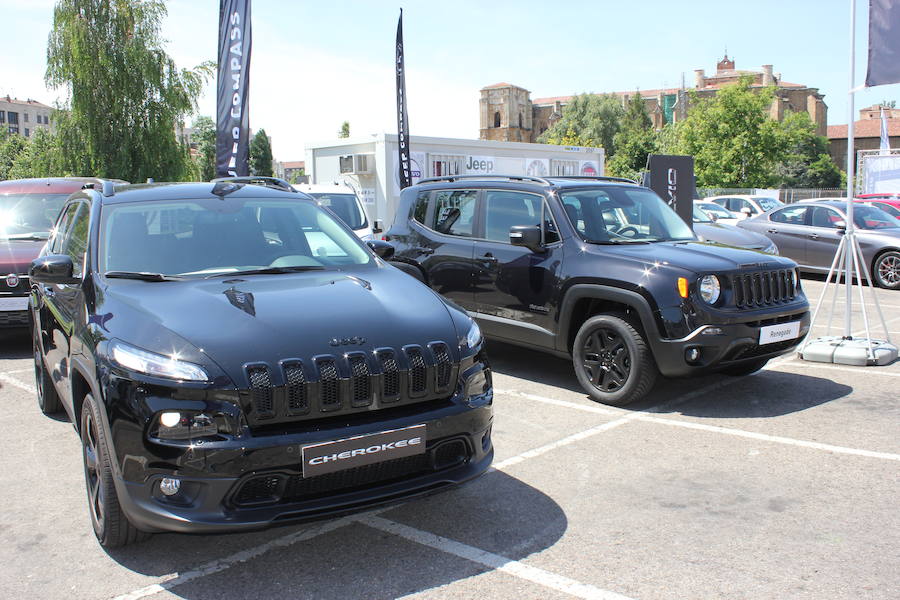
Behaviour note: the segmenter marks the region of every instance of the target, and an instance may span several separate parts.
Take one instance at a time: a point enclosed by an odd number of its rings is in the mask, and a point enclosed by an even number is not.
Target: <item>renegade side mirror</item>
[[[383,221],[379,220],[375,220],[373,226],[373,230],[372,230],[374,234],[379,234],[383,232],[384,230],[384,226]]]
[[[528,248],[536,253],[541,253],[545,251],[541,243],[541,230],[540,226],[511,226],[509,234],[509,240],[512,245],[521,246]]]
[[[36,258],[32,263],[29,270],[29,276],[31,280],[39,283],[56,284],[68,284],[77,283],[80,279],[73,277],[73,265],[71,257],[67,255],[50,255]]]
[[[395,249],[393,245],[383,240],[370,240],[366,242],[369,247],[376,255],[385,260],[389,259],[394,255]]]

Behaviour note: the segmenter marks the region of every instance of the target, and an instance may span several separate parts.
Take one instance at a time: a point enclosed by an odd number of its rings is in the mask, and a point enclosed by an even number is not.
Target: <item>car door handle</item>
[[[814,233],[808,235],[809,238],[815,240],[819,238],[818,234]]]
[[[767,233],[778,233],[778,230],[776,229],[769,229],[768,228]]]
[[[434,248],[426,247],[417,247],[413,249],[420,254],[429,255],[434,253]]]
[[[479,259],[480,261],[485,262],[490,264],[494,264],[498,262],[498,259],[490,253],[486,253],[484,256]]]

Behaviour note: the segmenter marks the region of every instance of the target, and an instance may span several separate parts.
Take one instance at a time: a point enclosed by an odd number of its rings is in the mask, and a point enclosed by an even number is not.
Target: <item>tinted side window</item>
[[[842,219],[839,213],[826,207],[814,207],[811,209],[810,224],[815,227],[836,228],[836,223],[843,220]]]
[[[414,202],[412,212],[412,218],[416,221],[427,226],[426,218],[427,214],[428,203],[430,192],[420,192]]]
[[[58,221],[53,231],[53,236],[48,246],[50,254],[58,254],[62,253],[63,244],[66,237],[67,231],[75,214],[80,205],[76,203],[68,206]]]
[[[455,190],[451,191],[439,191],[435,193],[434,200],[435,206],[432,229],[441,233],[451,235],[471,237],[474,232],[474,225],[475,209],[477,194],[477,190]]]
[[[770,215],[770,221],[788,224],[803,225],[805,221],[805,218],[807,207],[790,207],[775,212]]]
[[[73,263],[73,276],[77,277],[81,277],[83,270],[88,238],[90,215],[89,207],[83,203],[78,204],[78,211],[73,220],[68,232],[64,239],[63,244],[62,253],[70,256]]]
[[[490,190],[485,193],[485,238],[494,241],[509,242],[509,231],[512,226],[540,225],[542,197],[538,195],[504,190]]]

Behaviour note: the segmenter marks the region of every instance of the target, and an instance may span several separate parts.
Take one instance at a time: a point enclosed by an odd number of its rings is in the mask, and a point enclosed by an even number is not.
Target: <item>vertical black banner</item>
[[[661,155],[648,155],[649,181],[649,187],[655,192],[692,228],[693,219],[692,217],[695,180],[694,175],[694,162],[692,156]]]
[[[248,100],[251,45],[250,0],[220,0],[219,46],[217,88],[216,169],[217,176],[249,176],[249,123]]]
[[[399,186],[401,190],[412,185],[411,174],[408,119],[407,112],[405,77],[402,20],[402,8],[398,23],[396,37],[396,86],[398,133]]]

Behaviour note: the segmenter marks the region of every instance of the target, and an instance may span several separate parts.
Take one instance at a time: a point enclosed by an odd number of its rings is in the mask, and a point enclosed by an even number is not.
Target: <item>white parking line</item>
[[[499,389],[495,387],[493,392],[496,394],[519,397],[559,406],[570,408],[576,408],[583,411],[606,415],[619,414],[630,414],[624,411],[617,410],[591,405],[581,405],[573,402],[551,398],[520,392],[515,390]]]
[[[647,415],[640,415],[637,420],[644,422],[649,422],[730,435],[771,442],[826,451],[834,453],[853,455],[890,460],[900,460],[900,454],[885,453],[832,445],[758,433],[742,430],[722,427],[687,421],[678,420],[671,418],[654,417]]]
[[[2,373],[13,375],[11,374],[16,374],[28,372],[32,372],[33,371],[33,367],[28,367],[28,368],[4,371]]]
[[[625,596],[605,590],[558,575],[463,543],[376,516],[368,516],[358,520],[363,524],[408,540],[485,566],[579,598],[595,600],[630,600]]]
[[[36,388],[31,384],[25,383],[12,376],[5,373],[0,373],[0,382],[3,382],[33,394],[36,393]]]
[[[832,366],[831,363],[823,363],[811,361],[797,361],[790,365],[786,365],[786,368],[795,368],[818,369],[840,371],[853,373],[866,376],[871,375],[875,375],[893,377],[900,377],[900,372],[893,372],[881,370],[877,367],[862,366],[858,367],[846,367]]]

